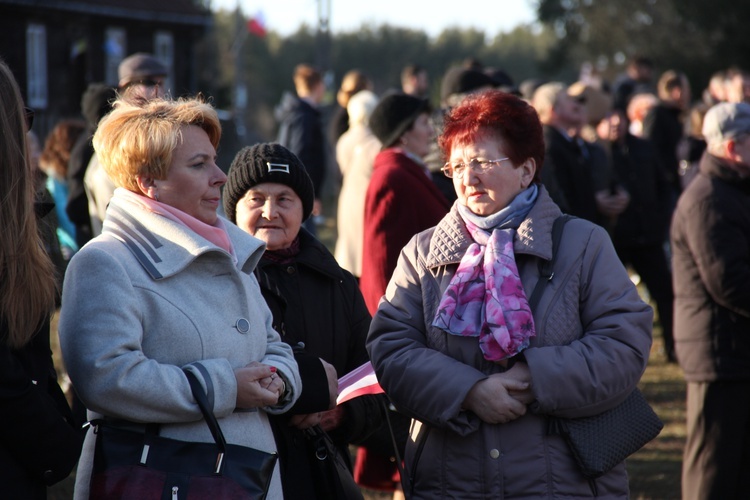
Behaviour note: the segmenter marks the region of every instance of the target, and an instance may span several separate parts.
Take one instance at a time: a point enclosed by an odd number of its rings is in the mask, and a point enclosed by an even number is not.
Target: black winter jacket
[[[666,178],[674,193],[679,193],[681,189],[679,177],[679,162],[677,156],[677,147],[683,137],[682,110],[672,105],[661,103],[651,109],[644,119],[643,128],[644,136],[652,141],[657,150],[660,161],[660,165],[663,169]]]
[[[277,141],[295,154],[305,167],[312,180],[316,197],[320,197],[326,171],[326,145],[320,111],[316,109],[307,102],[290,94],[286,94],[276,111],[276,116],[280,123]]]
[[[294,347],[303,383],[303,392],[296,405],[287,414],[270,417],[279,452],[283,490],[286,498],[325,498],[315,494],[316,461],[303,432],[288,425],[290,415],[325,411],[328,404],[328,393],[325,375],[317,358],[321,358],[335,366],[339,377],[370,360],[364,346],[371,319],[354,277],[339,266],[327,248],[302,227],[299,234],[300,252],[291,263],[279,264],[265,258],[261,260],[257,272],[262,293],[273,314],[275,328],[280,334],[283,340]],[[382,396],[363,396],[344,403],[345,415],[341,426],[330,433],[345,460],[349,462],[348,443],[359,443],[382,424]]]
[[[647,246],[664,242],[667,238],[671,206],[671,195],[670,186],[660,165],[656,150],[651,142],[628,134],[623,144],[615,143],[611,145],[611,159],[617,178],[630,194],[630,201],[625,211],[618,216],[614,231],[613,240],[616,248],[627,248]]]
[[[742,178],[732,166],[723,160],[707,153],[702,158],[699,173],[679,199],[672,224],[671,235],[675,300],[674,334],[677,356],[688,382],[707,382],[719,380],[750,380],[750,178]]]
[[[79,424],[74,423],[72,413],[58,384],[52,361],[49,338],[49,321],[45,322],[31,341],[21,349],[12,349],[7,346],[8,327],[4,318],[0,318],[0,403],[2,422],[0,429],[0,481],[3,498],[38,500],[46,498],[46,487],[60,481],[69,475],[79,458],[83,437]]]
[[[542,181],[554,202],[565,212],[601,225],[605,224],[604,218],[598,210],[595,197],[595,191],[602,186],[597,186],[595,180],[595,168],[607,168],[603,165],[595,163],[600,157],[588,151],[585,155],[576,141],[567,138],[554,127],[546,125],[543,127],[545,146],[545,156],[541,174]]]

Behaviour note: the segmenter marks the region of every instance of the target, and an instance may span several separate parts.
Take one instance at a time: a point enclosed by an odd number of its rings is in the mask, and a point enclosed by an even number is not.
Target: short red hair
[[[452,149],[459,144],[467,144],[487,135],[497,137],[503,141],[506,153],[513,164],[518,165],[532,157],[536,162],[535,182],[540,182],[540,173],[544,158],[545,147],[542,128],[536,110],[525,101],[514,95],[498,90],[490,90],[479,94],[469,95],[445,116],[443,132],[439,139],[439,144],[446,157],[450,157]]]

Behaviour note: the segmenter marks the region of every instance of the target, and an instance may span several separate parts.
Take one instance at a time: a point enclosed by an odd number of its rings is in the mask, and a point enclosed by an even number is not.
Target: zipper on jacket
[[[177,486],[173,486],[172,488],[172,492],[171,499],[174,500],[178,500],[178,495],[179,487]]]
[[[424,430],[423,436],[419,436],[417,446],[411,468],[408,476],[409,482],[409,493],[408,497],[414,497],[415,480],[416,472],[419,461],[428,437],[432,429],[422,422],[422,427]]]

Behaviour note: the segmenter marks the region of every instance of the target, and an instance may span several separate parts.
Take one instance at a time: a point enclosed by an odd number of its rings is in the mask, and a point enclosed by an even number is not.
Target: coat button
[[[290,275],[295,273],[295,267],[291,265],[287,267],[287,273],[290,274]]]
[[[500,454],[499,450],[495,449],[491,449],[489,454],[492,459],[497,459],[500,455]]]
[[[43,473],[43,479],[46,484],[50,485],[54,484],[55,480],[54,473],[52,470],[48,470]]]
[[[236,321],[235,327],[238,331],[240,333],[244,334],[248,332],[250,327],[248,320],[244,319],[245,318],[241,318]]]

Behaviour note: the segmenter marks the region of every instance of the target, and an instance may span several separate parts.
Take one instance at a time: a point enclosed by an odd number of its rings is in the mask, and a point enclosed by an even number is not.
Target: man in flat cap
[[[122,60],[118,67],[118,75],[119,79],[117,91],[121,98],[130,104],[141,105],[153,99],[165,97],[165,80],[168,73],[167,67],[153,55],[139,52],[131,55]],[[83,182],[88,202],[88,210],[90,217],[91,236],[95,237],[101,233],[107,207],[115,189],[114,184],[99,163],[95,152],[91,157],[85,171]]]
[[[143,102],[156,98],[164,97],[166,91],[164,86],[168,71],[166,66],[153,55],[145,53],[135,53],[122,60],[118,68],[118,91],[123,98],[134,103]]]
[[[671,231],[675,304],[674,326],[676,353],[687,382],[687,440],[683,456],[682,499],[746,499],[750,486],[750,352],[750,103],[722,103],[711,108],[705,116],[703,133],[708,144],[697,175],[678,200]]]

